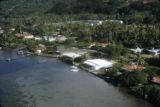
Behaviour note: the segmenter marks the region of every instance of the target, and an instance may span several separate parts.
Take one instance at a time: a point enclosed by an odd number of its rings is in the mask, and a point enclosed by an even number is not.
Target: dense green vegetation
[[[10,40],[12,39],[13,44],[15,42],[13,38],[14,38],[15,33],[19,32],[24,31],[30,32],[36,36],[51,36],[58,31],[63,35],[68,36],[66,37],[71,38],[65,43],[72,46],[77,46],[82,48],[88,46],[92,43],[96,42],[107,43],[114,43],[119,45],[118,47],[114,46],[115,45],[109,47],[111,48],[103,49],[102,48],[102,52],[106,52],[108,55],[112,55],[116,57],[120,55],[124,55],[125,51],[123,48],[135,48],[138,46],[145,48],[159,48],[160,46],[160,30],[159,32],[160,26],[158,25],[140,25],[132,24],[128,25],[111,22],[107,22],[102,24],[103,25],[95,26],[91,26],[88,24],[86,24],[82,21],[75,23],[62,22],[56,23],[44,23],[40,24],[30,23],[30,20],[32,23],[33,19],[27,19],[15,21],[16,19],[13,20],[6,20],[2,22],[3,26],[2,27],[6,30],[1,39],[6,39],[4,37],[8,38]],[[8,31],[12,28],[16,28],[16,31],[8,33]],[[2,46],[5,44],[1,43],[0,44]],[[11,35],[9,36],[4,36],[6,35]],[[112,58],[114,57],[110,56],[108,56]],[[109,50],[113,50],[114,51],[109,51]],[[3,43],[4,41],[1,40]],[[108,53],[111,52],[113,53]]]
[[[130,86],[134,86],[140,84],[144,84],[148,83],[148,77],[146,73],[144,72],[138,71],[134,71],[132,72],[124,73],[124,76],[122,76],[122,81],[123,81],[125,85]]]
[[[130,72],[125,70],[120,67],[122,65],[115,65],[111,71],[105,74],[108,78],[109,75],[110,79],[106,79],[107,81],[112,83],[116,85],[116,86],[120,86],[127,87],[130,94],[134,94],[136,96],[147,100],[151,102],[156,106],[159,107],[160,103],[160,99],[159,101],[160,95],[160,86],[149,81],[149,77],[152,76],[159,75],[159,69],[152,68],[148,68],[142,71],[137,71],[137,70]],[[122,73],[119,73],[120,72]]]
[[[131,60],[128,56],[129,53],[128,48],[132,48],[141,47],[147,49],[156,48],[160,48],[160,2],[156,0],[152,0],[156,2],[144,3],[143,0],[123,0],[0,0],[0,26],[4,30],[4,34],[0,34],[0,47],[5,49],[12,48],[19,46],[27,46],[28,50],[36,49],[39,44],[44,44],[47,48],[44,53],[51,53],[56,50],[58,45],[64,45],[69,47],[88,48],[95,43],[99,43],[110,44],[105,47],[95,45],[91,49],[98,50],[98,57],[103,57],[113,59],[119,62],[112,70],[108,75],[114,80],[124,86],[128,86],[130,87],[134,86],[141,85],[135,92],[138,96],[144,97],[147,92],[148,96],[148,99],[153,102],[155,101],[156,105],[160,105],[158,98],[160,95],[160,88],[158,85],[154,85],[148,82],[148,76],[160,75],[159,70],[147,69],[143,71],[139,71],[127,72],[121,69],[124,62],[128,64]],[[45,36],[52,36],[58,32],[60,35],[64,35],[68,38],[66,42],[60,44],[51,42],[42,41],[28,40],[16,39],[15,34],[20,32],[28,32],[36,36],[42,37]],[[157,57],[145,59],[140,54],[136,54],[134,59],[137,65],[146,65],[147,62],[150,65],[159,67],[160,58]],[[102,20],[105,22],[102,24],[97,26],[93,26],[85,21],[89,20]],[[112,21],[114,22],[104,21],[108,19],[113,20],[121,20],[125,22],[122,24]],[[15,31],[10,30],[15,27]],[[84,60],[87,56],[83,56]],[[120,73],[121,75],[117,75]]]
[[[129,48],[130,47],[134,48],[138,46],[145,48],[150,48],[154,47],[156,48],[160,47],[160,30],[159,32],[160,26],[158,25],[136,25],[134,24],[130,25],[126,25],[114,23],[104,23],[104,24],[97,26],[94,27],[83,24],[78,25],[76,24],[67,24],[61,29],[66,29],[65,33],[63,34],[67,34],[70,36],[77,37],[77,39],[79,42],[81,41],[89,43],[92,42],[113,43],[114,42],[122,45]],[[70,31],[71,33],[71,34],[69,33]],[[119,47],[120,49],[120,46]]]
[[[155,2],[147,3],[142,2],[147,0],[137,0],[139,1],[131,0],[82,0],[34,0],[1,0],[0,3],[0,16],[2,16],[6,18],[9,17],[20,17],[24,16],[25,17],[29,15],[30,16],[38,15],[43,16],[47,16],[45,15],[51,14],[55,15],[56,14],[61,15],[68,14],[72,15],[75,14],[79,15],[80,14],[102,14],[106,15],[105,17],[101,17],[101,18],[106,19],[121,19],[125,21],[127,23],[139,23],[137,24],[144,23],[148,24],[152,23],[156,23],[160,21],[160,4],[158,0],[152,0]]]

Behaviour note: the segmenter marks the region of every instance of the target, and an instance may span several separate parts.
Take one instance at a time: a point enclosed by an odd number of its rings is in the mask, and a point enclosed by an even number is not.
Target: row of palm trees
[[[160,26],[158,25],[126,25],[114,23],[104,23],[104,24],[97,26],[79,26],[75,26],[78,28],[72,27],[74,26],[67,28],[71,30],[69,31],[75,33],[74,37],[75,36],[77,36],[77,32],[83,32],[84,35],[84,32],[88,32],[84,36],[92,39],[89,39],[93,41],[110,42],[116,42],[121,43],[126,47],[136,47],[136,46],[152,48],[150,47],[160,47]],[[91,37],[88,37],[89,36]]]

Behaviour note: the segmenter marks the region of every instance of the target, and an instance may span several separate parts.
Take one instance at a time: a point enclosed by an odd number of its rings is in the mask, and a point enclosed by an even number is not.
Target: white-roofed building
[[[56,39],[55,37],[49,37],[48,40],[49,42],[53,42],[57,40]]]
[[[56,41],[62,43],[66,41],[67,39],[65,36],[59,35],[56,37]]]
[[[4,32],[4,31],[0,26],[0,34],[3,34]]]
[[[62,43],[66,41],[68,39],[66,37],[61,35],[56,35],[58,36],[45,36],[43,37],[45,41],[52,42],[58,42]]]
[[[3,34],[4,32],[5,31],[0,29],[0,34]]]
[[[156,49],[152,48],[154,49],[148,50],[148,51],[150,54],[155,55],[159,55],[160,53],[160,49]]]
[[[125,23],[121,20],[105,20],[105,22],[112,22],[121,24]]]
[[[42,50],[38,49],[34,52],[39,55],[42,54]]]
[[[101,73],[102,70],[103,72],[109,70],[107,69],[111,69],[113,65],[113,63],[114,62],[103,59],[89,59],[91,60],[87,60],[82,64],[81,68],[90,72],[97,74]]]
[[[86,22],[92,26],[102,25],[103,23],[103,21],[101,20],[89,20]]]
[[[80,57],[82,55],[72,52],[65,52],[67,53],[63,53],[63,57],[64,56],[74,59]]]
[[[45,36],[43,37],[45,41],[52,42],[56,41],[56,37],[50,36]]]
[[[11,28],[10,31],[14,32],[16,29],[15,28]]]
[[[42,40],[42,37],[34,37],[35,40],[40,41]]]
[[[81,58],[81,56],[85,54],[84,52],[84,54],[80,54],[75,52],[64,52],[61,57],[63,61],[74,64],[76,59]]]
[[[130,49],[134,54],[139,53],[140,53],[144,50],[138,47],[135,49]]]

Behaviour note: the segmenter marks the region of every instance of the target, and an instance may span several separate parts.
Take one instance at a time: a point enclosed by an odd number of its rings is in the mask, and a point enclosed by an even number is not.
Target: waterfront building
[[[103,59],[88,59],[90,60],[86,60],[81,66],[81,68],[90,72],[97,74],[103,73],[108,71],[113,67],[113,63],[114,62]]]
[[[65,52],[63,53],[62,53],[61,57],[63,61],[73,64],[75,64],[75,60],[81,57],[83,54],[79,54],[74,52]]]

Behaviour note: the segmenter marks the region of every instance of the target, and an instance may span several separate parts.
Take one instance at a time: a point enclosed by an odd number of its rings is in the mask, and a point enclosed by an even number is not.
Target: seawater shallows
[[[56,59],[41,57],[33,56],[25,57],[14,60],[10,62],[4,61],[0,61],[0,104],[4,107],[154,107],[149,103],[143,100],[138,99],[125,93],[120,89],[112,86],[107,83],[101,79],[89,73],[82,70],[75,72],[71,71],[72,67]],[[14,54],[6,52],[0,52],[0,57],[5,59],[7,57],[14,57]]]

